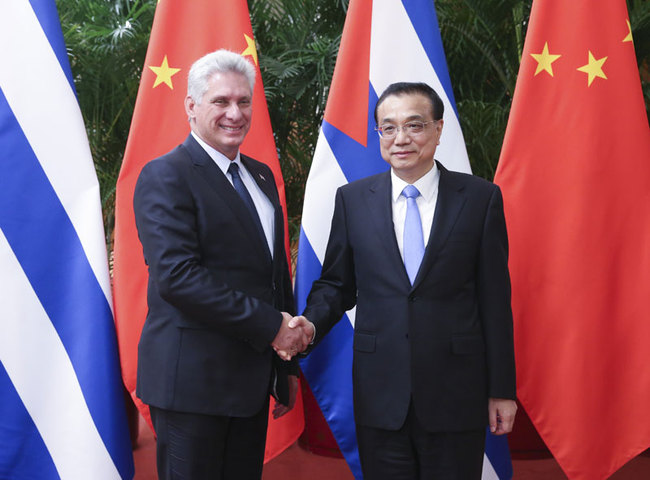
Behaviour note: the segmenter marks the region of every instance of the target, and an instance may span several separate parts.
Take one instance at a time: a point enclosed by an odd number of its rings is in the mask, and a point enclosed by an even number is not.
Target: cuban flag
[[[133,460],[125,412],[111,304],[111,296],[98,184],[75,92],[54,0],[1,0],[0,9],[0,479],[62,479],[66,480],[129,479],[133,477]]]
[[[351,0],[345,24],[331,88],[305,192],[296,276],[296,299],[299,311],[303,310],[313,281],[319,277],[329,235],[336,189],[346,183],[389,169],[388,164],[381,158],[373,113],[377,98],[389,84],[400,81],[425,82],[435,89],[445,103],[443,136],[435,155],[447,168],[467,173],[471,172],[457,113],[438,26],[433,0]],[[355,434],[352,400],[352,342],[355,314],[353,309],[330,332],[327,336],[300,365],[341,450],[356,478],[362,478]],[[506,437],[494,437],[488,433],[483,479],[512,479],[512,469]]]

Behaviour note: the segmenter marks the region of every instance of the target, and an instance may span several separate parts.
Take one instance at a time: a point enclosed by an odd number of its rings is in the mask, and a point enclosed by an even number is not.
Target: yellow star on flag
[[[577,68],[577,70],[588,74],[588,86],[591,85],[595,77],[606,79],[607,78],[602,69],[603,64],[604,64],[608,57],[604,57],[600,59],[595,59],[591,51],[588,51],[588,64],[581,67]]]
[[[631,30],[631,25],[629,20],[626,20],[626,21],[628,28],[628,32],[627,36],[623,39],[623,42],[633,42],[633,38]]]
[[[170,78],[182,69],[169,67],[168,62],[167,56],[165,55],[161,65],[159,66],[148,66],[156,75],[156,79],[152,88],[156,87],[162,83],[165,83],[169,88],[173,90],[172,78]]]
[[[548,47],[548,43],[546,42],[541,53],[537,54],[530,54],[538,63],[534,76],[535,76],[542,71],[546,71],[549,75],[553,77],[552,63],[562,56],[558,54],[556,55],[549,53]]]
[[[258,63],[258,58],[254,39],[245,34],[244,33],[245,40],[247,44],[247,48],[240,54],[243,56],[250,55],[253,59],[256,66]]]

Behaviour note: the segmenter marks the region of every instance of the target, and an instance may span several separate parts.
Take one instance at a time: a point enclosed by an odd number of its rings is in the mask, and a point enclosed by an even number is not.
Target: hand
[[[287,361],[300,352],[304,351],[313,339],[315,331],[314,325],[304,317],[292,317],[287,312],[282,312],[283,320],[279,331],[271,344],[275,351],[283,360]]]
[[[315,335],[315,328],[314,324],[309,321],[306,317],[302,316],[294,316],[289,322],[289,328],[294,329],[301,329],[305,338],[307,339],[304,348],[297,351],[301,352],[305,351],[308,346],[314,341]],[[293,354],[288,358],[290,359]]]
[[[295,405],[296,398],[298,387],[298,377],[293,375],[288,375],[289,397],[289,404],[285,405],[277,401],[275,403],[272,414],[274,419],[278,419],[279,418],[287,413],[292,410]]]
[[[305,317],[301,315],[302,316],[296,316],[291,319],[289,323],[289,328],[301,328],[303,331],[303,333],[308,339],[307,345],[311,344],[314,340],[316,331],[314,324]]]
[[[516,401],[508,399],[489,398],[488,410],[489,412],[489,424],[491,433],[495,435],[503,435],[511,432],[514,425],[515,416],[517,408]]]

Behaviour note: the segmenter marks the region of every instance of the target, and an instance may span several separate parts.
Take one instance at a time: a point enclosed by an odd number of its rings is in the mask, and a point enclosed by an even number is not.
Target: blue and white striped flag
[[[296,298],[299,311],[303,311],[312,282],[319,277],[328,239],[336,189],[346,183],[389,169],[380,154],[373,113],[378,96],[389,84],[400,81],[419,81],[427,83],[438,92],[445,104],[444,130],[436,156],[448,169],[470,173],[470,167],[456,110],[433,1],[429,0],[351,0],[347,16],[331,89],[305,193],[296,277]],[[300,365],[345,458],[357,480],[362,478],[356,442],[352,403],[352,336],[355,318],[353,309],[330,332],[327,336]],[[512,479],[512,469],[506,438],[487,435],[483,479]]]
[[[129,479],[133,477],[133,463],[120,376],[98,186],[84,127],[75,92],[54,0],[0,0],[0,479],[76,480]]]

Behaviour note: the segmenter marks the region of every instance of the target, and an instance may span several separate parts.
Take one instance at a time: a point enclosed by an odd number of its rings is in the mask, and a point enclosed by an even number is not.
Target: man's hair
[[[444,111],[444,105],[441,99],[434,89],[425,83],[419,82],[398,82],[390,85],[386,88],[377,101],[374,112],[375,123],[378,121],[377,115],[377,111],[382,102],[389,96],[395,96],[420,94],[430,99],[432,109],[432,116],[435,121],[442,119]]]
[[[188,76],[188,95],[191,96],[196,104],[200,104],[203,96],[208,89],[208,83],[210,79],[214,74],[232,72],[241,74],[247,79],[252,93],[253,92],[255,81],[255,69],[253,65],[242,56],[229,50],[221,49],[205,55],[194,62],[190,69]]]

